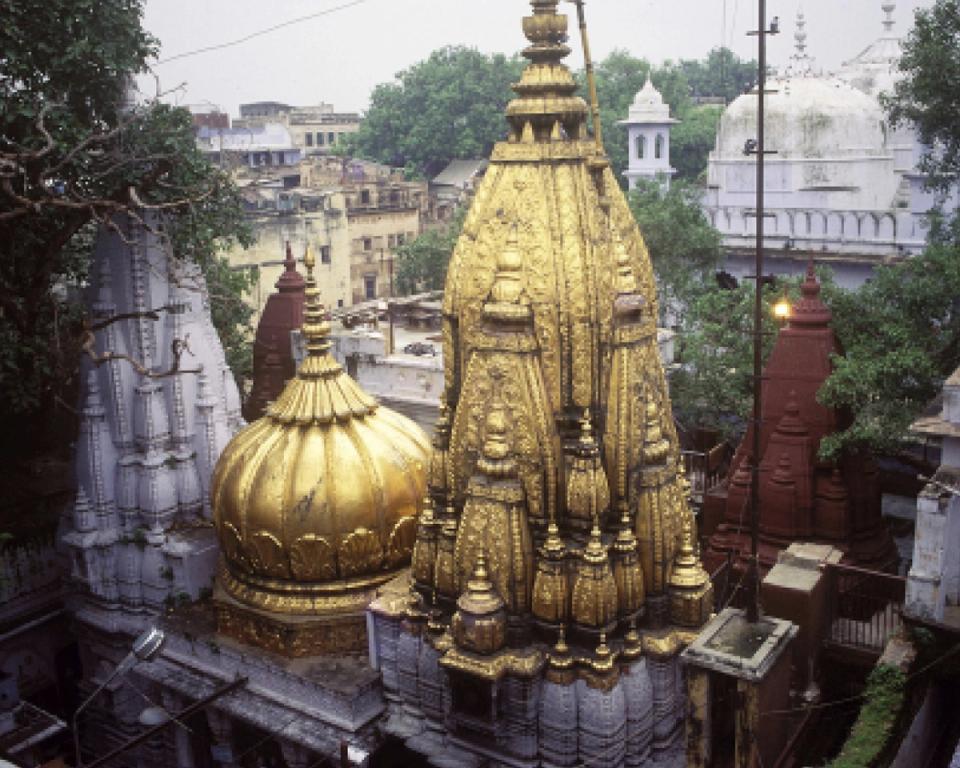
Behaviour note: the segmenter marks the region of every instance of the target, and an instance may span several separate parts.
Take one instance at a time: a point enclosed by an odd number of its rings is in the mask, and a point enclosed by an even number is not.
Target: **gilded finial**
[[[623,656],[628,660],[632,660],[638,658],[642,655],[642,642],[639,634],[637,631],[637,626],[636,617],[631,617],[629,621],[629,626],[628,631],[624,637],[624,641]]]
[[[314,269],[316,262],[312,249],[308,246],[303,260],[307,273],[305,295],[306,299],[302,332],[306,343],[307,357],[316,357],[325,355],[331,347],[330,334],[330,325],[324,316],[323,307],[319,298],[320,294],[314,274]]]
[[[556,670],[569,670],[574,665],[575,661],[570,652],[570,648],[566,641],[566,624],[561,622],[558,629],[557,639],[549,656],[550,666]]]
[[[600,632],[599,642],[594,653],[594,657],[590,662],[590,667],[595,673],[606,674],[614,670],[615,659],[615,655],[611,649],[607,644],[607,639],[606,632]]]

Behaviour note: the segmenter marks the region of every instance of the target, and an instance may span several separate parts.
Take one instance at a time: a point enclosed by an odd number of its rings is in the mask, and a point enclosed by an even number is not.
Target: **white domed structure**
[[[670,117],[670,107],[664,101],[662,95],[653,85],[648,75],[644,87],[637,93],[629,111],[628,119],[617,123],[628,127],[628,168],[624,173],[630,189],[634,188],[638,179],[661,180],[666,186],[676,171],[669,163],[670,127],[678,121]]]
[[[892,78],[900,52],[899,40],[891,34],[893,2],[884,2],[884,35],[835,75],[818,73],[807,51],[807,36],[802,13],[798,15],[795,32],[795,51],[779,75],[768,79],[765,103],[765,194],[765,241],[770,271],[787,275],[798,271],[810,256],[832,260],[838,282],[850,288],[860,284],[868,277],[878,259],[894,259],[922,251],[926,238],[925,215],[931,202],[919,194],[922,178],[915,170],[915,142],[910,128],[891,129],[877,97],[886,72]],[[725,110],[719,126],[715,149],[710,153],[704,211],[721,234],[728,255],[726,269],[737,276],[752,274],[755,242],[756,159],[751,150],[757,137],[758,100],[756,90],[738,97]]]

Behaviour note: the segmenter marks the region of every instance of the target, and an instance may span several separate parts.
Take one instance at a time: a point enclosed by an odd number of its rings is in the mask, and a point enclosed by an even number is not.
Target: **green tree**
[[[753,337],[754,285],[745,281],[732,289],[724,289],[712,281],[703,284],[687,306],[678,335],[679,367],[668,377],[674,414],[680,424],[689,430],[699,427],[715,429],[728,438],[738,437],[752,408],[753,376]],[[772,305],[784,292],[783,286],[765,286],[763,293],[763,313],[764,321],[762,359],[766,361],[776,339],[772,316]]]
[[[487,55],[465,47],[446,47],[433,52],[428,58],[397,74],[396,81],[376,86],[371,96],[370,106],[358,131],[350,139],[348,150],[360,156],[407,169],[413,175],[434,176],[453,159],[487,157],[495,142],[506,136],[505,108],[512,96],[511,85],[519,79],[523,64],[518,57],[508,58],[500,54]]]
[[[399,247],[396,252],[397,262],[396,282],[399,293],[405,295],[426,291],[439,290],[443,289],[450,257],[461,232],[466,213],[466,208],[459,208],[444,228],[427,230],[412,241]]]
[[[753,60],[745,61],[725,47],[711,49],[704,60],[681,60],[680,67],[689,82],[693,98],[721,98],[726,104],[750,89],[756,84],[757,70],[757,62]]]
[[[844,450],[870,449],[881,453],[898,451],[908,427],[924,407],[938,393],[944,379],[960,364],[960,232],[957,225],[939,224],[925,252],[895,265],[877,267],[870,281],[854,292],[832,291],[828,299],[834,315],[834,327],[845,353],[834,360],[834,371],[817,395],[823,403],[849,412],[853,420],[847,428],[824,439],[820,452],[827,457],[836,457]]]
[[[244,280],[227,271],[217,249],[236,239],[247,240],[238,194],[228,179],[208,164],[196,148],[189,113],[154,102],[138,109],[122,102],[125,83],[157,51],[157,42],[141,28],[142,0],[53,0],[40,4],[0,0],[0,207],[0,396],[5,406],[5,422],[61,413],[53,406],[70,398],[69,387],[77,367],[82,307],[77,295],[86,282],[92,236],[98,225],[116,214],[156,206],[169,214],[171,239],[178,255],[201,263],[213,297],[233,302],[215,310],[221,332],[234,330],[249,316],[237,299]]]
[[[720,235],[709,223],[700,206],[700,190],[691,184],[680,181],[673,184],[666,191],[658,182],[648,181],[639,183],[629,196],[629,204],[642,233],[652,261],[658,284],[661,312],[668,312],[679,317],[688,306],[714,283],[713,277],[719,266],[721,258]]]
[[[707,168],[709,153],[714,148],[722,110],[719,106],[692,107],[685,113],[682,121],[673,127],[671,134],[671,164],[677,171],[676,179],[699,182]]]
[[[883,100],[893,123],[911,122],[916,128],[920,139],[926,146],[921,162],[921,169],[929,174],[932,186],[944,190],[960,177],[960,130],[957,119],[960,101],[960,4],[957,0],[937,0],[932,7],[916,9],[913,28],[904,43],[900,66],[903,77],[895,84],[893,94]]]
[[[955,213],[936,212],[932,213],[930,242],[923,253],[894,265],[877,267],[870,281],[854,293],[838,292],[830,300],[836,332],[846,352],[818,395],[824,403],[848,410],[853,418],[848,428],[824,441],[820,452],[831,457],[845,450],[895,451],[900,447],[909,425],[940,389],[945,378],[960,365],[960,222]],[[911,122],[928,148],[920,161],[931,187],[944,193],[956,181],[960,167],[960,123],[955,119],[960,98],[960,58],[957,54],[960,31],[960,4],[955,0],[937,0],[931,8],[916,10],[914,27],[904,44],[900,66],[903,77],[884,103],[892,122]]]

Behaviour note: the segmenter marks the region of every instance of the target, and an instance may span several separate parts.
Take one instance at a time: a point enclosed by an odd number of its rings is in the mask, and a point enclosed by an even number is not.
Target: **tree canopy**
[[[960,128],[956,117],[960,108],[960,3],[956,0],[937,0],[931,8],[918,8],[915,14],[914,26],[903,44],[900,68],[903,77],[896,83],[893,94],[883,100],[893,123],[912,122],[926,147],[921,160],[921,169],[930,175],[930,183],[943,190],[956,181],[960,173]]]
[[[119,213],[153,207],[168,213],[169,232],[177,256],[197,261],[203,268],[214,302],[214,315],[234,362],[245,353],[230,347],[230,332],[237,341],[250,314],[238,299],[246,279],[228,270],[218,251],[230,241],[249,239],[238,194],[228,178],[212,167],[197,150],[190,114],[154,101],[139,108],[125,102],[124,89],[133,74],[144,71],[158,44],[141,26],[142,0],[52,0],[39,4],[0,0],[0,165],[0,394],[7,416],[26,418],[64,402],[78,364],[79,320],[84,308],[77,298],[86,281],[92,236],[97,226]]]
[[[667,190],[655,181],[640,181],[629,197],[629,204],[643,235],[657,279],[661,313],[672,308],[672,314],[677,315],[711,284],[721,259],[720,235],[708,222],[699,204],[700,192],[694,185],[683,181],[675,182]]]
[[[398,291],[402,295],[443,289],[449,260],[461,232],[467,209],[459,208],[452,219],[442,228],[427,230],[411,241],[399,247],[396,252],[397,264],[396,280]]]
[[[510,86],[518,81],[525,63],[521,58],[485,54],[462,46],[437,49],[426,59],[397,74],[395,81],[378,85],[371,96],[370,106],[358,131],[338,150],[404,168],[412,175],[430,176],[440,171],[450,160],[488,156],[493,144],[506,135],[505,107],[514,96]],[[706,167],[708,151],[712,148],[720,110],[716,107],[698,108],[690,95],[729,99],[747,89],[754,82],[747,74],[755,69],[753,62],[744,62],[726,49],[714,49],[704,61],[668,62],[655,69],[649,62],[618,49],[594,65],[605,148],[620,182],[627,163],[626,131],[617,123],[625,118],[634,97],[649,76],[681,123],[673,129],[672,152],[680,177],[695,180]],[[586,99],[585,76],[581,70],[576,75]]]
[[[395,81],[377,85],[371,95],[370,106],[358,131],[351,137],[347,150],[362,156],[398,167],[406,167],[411,174],[433,176],[452,160],[488,156],[495,142],[506,136],[505,107],[512,97],[511,84],[519,79],[524,64],[518,57],[508,58],[500,54],[487,55],[466,47],[446,47],[435,51],[426,59],[397,74]]]

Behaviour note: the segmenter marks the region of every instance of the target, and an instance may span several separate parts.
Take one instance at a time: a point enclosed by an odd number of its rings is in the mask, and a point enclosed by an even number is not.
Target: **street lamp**
[[[790,318],[792,310],[791,304],[786,296],[782,296],[773,306],[773,314],[777,321],[782,325]]]
[[[141,661],[149,661],[157,656],[165,640],[165,632],[155,627],[151,627],[146,630],[133,641],[131,650],[109,675],[105,681],[94,690],[87,699],[83,701],[73,714],[72,724],[75,752],[75,768],[82,768],[82,762],[79,732],[79,718],[85,708],[116,678],[129,672]]]

